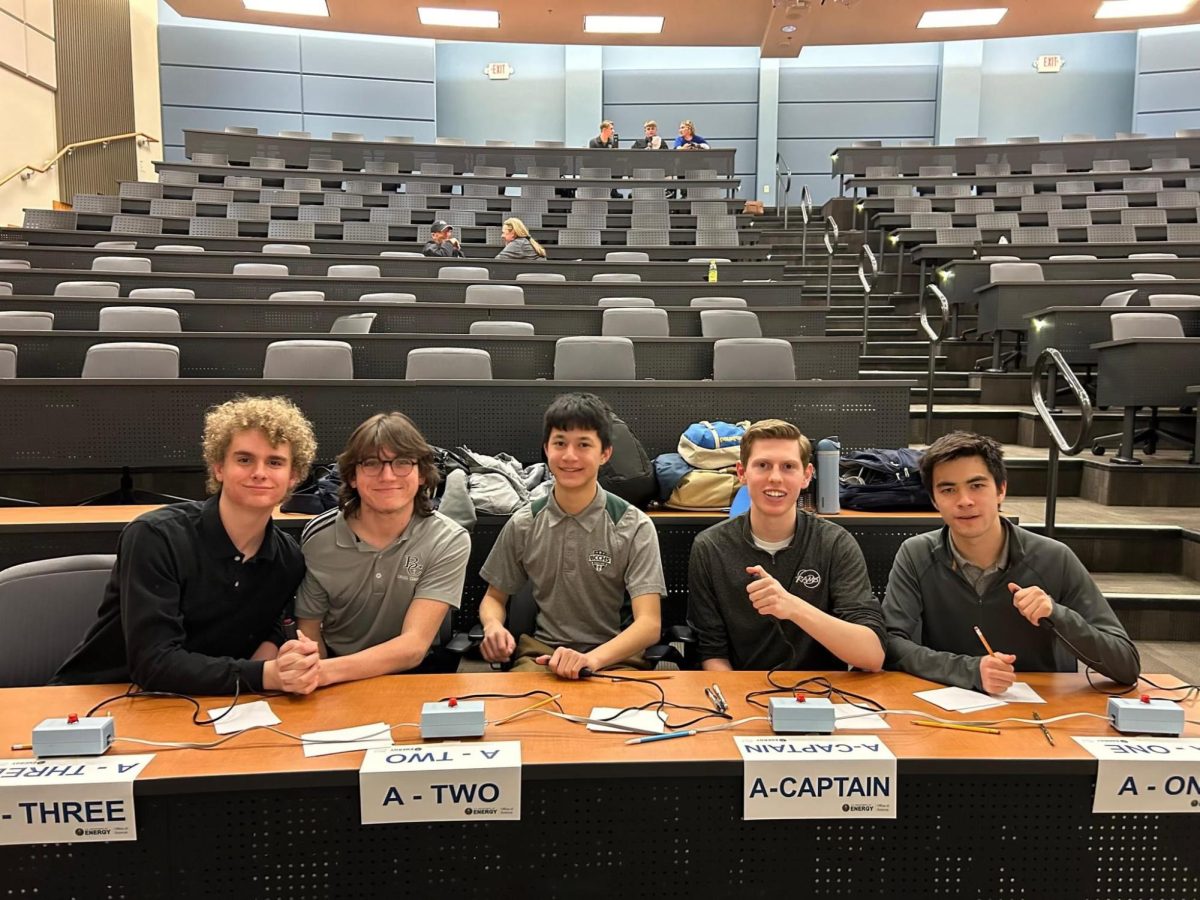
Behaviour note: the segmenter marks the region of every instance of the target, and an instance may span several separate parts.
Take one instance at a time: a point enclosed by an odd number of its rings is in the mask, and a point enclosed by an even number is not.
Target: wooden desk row
[[[891,716],[879,736],[898,759],[897,819],[744,822],[742,767],[732,736],[769,734],[765,721],[667,742],[628,746],[624,734],[595,734],[550,716],[531,713],[506,725],[488,726],[483,740],[517,740],[522,752],[521,821],[362,826],[357,777],[361,751],[305,759],[296,743],[272,733],[245,734],[217,750],[160,750],[134,788],[139,839],[132,843],[0,847],[8,889],[55,896],[95,895],[95,885],[138,898],[213,896],[372,896],[389,889],[421,897],[451,887],[457,896],[513,896],[532,889],[545,896],[644,896],[648,884],[669,884],[669,896],[774,896],[805,882],[805,897],[1022,896],[1066,900],[1111,896],[1189,897],[1200,869],[1194,850],[1200,831],[1198,816],[1096,815],[1090,812],[1096,765],[1071,736],[1115,735],[1100,718],[1078,718],[1051,725],[1053,747],[1036,726],[1005,727],[999,735],[916,727],[908,714]],[[568,712],[587,715],[594,706],[624,707],[655,702],[654,687],[600,680],[565,683],[547,674],[398,676],[324,689],[306,698],[270,697],[282,729],[295,734],[377,722],[416,722],[423,701],[474,694],[554,690]],[[15,689],[0,692],[0,741],[23,744],[41,718],[83,711],[124,686]],[[212,740],[212,729],[192,726],[187,703],[150,698],[111,703],[117,735],[159,740]],[[1107,697],[1088,688],[1082,675],[1023,675],[1048,702],[1043,706],[1013,705],[968,718],[1104,711]],[[671,701],[706,706],[703,687],[717,680],[735,718],[765,714],[745,701],[746,692],[767,688],[764,673],[695,673],[659,682]],[[940,711],[911,695],[932,685],[901,674],[826,673],[835,686],[872,698],[888,708]],[[484,711],[491,722],[530,703],[531,699],[487,699]],[[417,742],[416,729],[395,728],[396,743]],[[118,743],[110,758],[151,748]],[[779,673],[785,684],[816,673]],[[228,701],[200,700],[205,711]]]

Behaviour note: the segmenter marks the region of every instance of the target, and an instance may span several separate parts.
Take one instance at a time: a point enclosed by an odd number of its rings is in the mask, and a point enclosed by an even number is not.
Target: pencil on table
[[[912,724],[920,726],[931,727],[999,735],[1002,732],[997,728],[954,723],[945,723],[928,720],[912,720]]]

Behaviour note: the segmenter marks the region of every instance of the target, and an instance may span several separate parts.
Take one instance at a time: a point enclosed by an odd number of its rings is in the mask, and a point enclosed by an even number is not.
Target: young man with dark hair
[[[593,394],[565,394],[555,399],[545,413],[543,442],[548,465],[556,481],[550,495],[518,510],[504,527],[481,572],[489,586],[479,608],[484,634],[481,652],[490,663],[514,660],[513,670],[540,670],[544,665],[560,677],[577,679],[585,668],[593,671],[618,666],[644,668],[643,651],[659,639],[661,627],[660,600],[666,591],[655,528],[646,514],[598,485],[598,470],[612,456],[611,409]],[[534,635],[521,635],[519,643],[504,625],[508,598],[530,581],[537,611]],[[631,596],[633,622],[622,630],[621,617],[624,594]]]
[[[596,149],[600,148],[607,149],[616,149],[618,145],[614,130],[614,123],[610,120],[605,120],[600,123],[598,136],[593,138],[589,142],[589,148]]]
[[[308,570],[296,598],[296,612],[300,630],[320,646],[320,683],[324,685],[411,670],[423,663],[449,609],[460,605],[471,538],[462,527],[431,507],[439,479],[431,448],[408,416],[396,412],[373,415],[355,430],[337,461],[342,483],[338,507],[314,518],[304,530],[301,543]]]
[[[306,475],[317,450],[311,425],[287,398],[242,397],[210,409],[205,419],[203,450],[209,473],[209,499],[166,506],[137,517],[121,533],[115,565],[94,625],[53,678],[53,684],[133,682],[145,690],[200,694],[273,691],[307,694],[317,687],[317,646],[303,637],[285,643],[279,622],[304,574],[304,561],[294,540],[271,523],[274,510]]]
[[[754,423],[743,435],[737,475],[749,491],[750,511],[709,528],[695,537],[689,563],[689,621],[696,632],[704,670],[752,669],[825,670],[850,666],[874,671],[883,667],[885,635],[879,601],[872,594],[864,556],[852,536],[836,524],[799,511],[797,505],[813,476],[811,444],[795,425],[774,418]]]
[[[937,439],[925,453],[921,467],[922,480],[946,525],[942,529],[907,539],[895,558],[884,603],[888,666],[936,682],[1001,694],[1014,683],[1017,671],[1076,671],[1078,660],[1121,684],[1134,684],[1141,668],[1138,651],[1083,565],[1066,545],[1017,527],[1001,517],[1000,506],[1006,495],[1007,481],[1001,446],[988,436],[956,431]],[[996,652],[989,655],[973,630],[978,626]]]

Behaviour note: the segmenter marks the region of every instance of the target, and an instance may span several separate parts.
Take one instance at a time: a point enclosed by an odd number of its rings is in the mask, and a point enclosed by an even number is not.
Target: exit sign
[[[1035,68],[1038,73],[1060,73],[1065,61],[1060,55],[1040,55],[1035,62]]]
[[[510,64],[502,62],[497,62],[488,64],[484,71],[490,80],[506,80],[510,78],[514,70]]]

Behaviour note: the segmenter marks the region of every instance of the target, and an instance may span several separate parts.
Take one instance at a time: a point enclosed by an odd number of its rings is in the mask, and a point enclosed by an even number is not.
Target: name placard
[[[896,818],[896,759],[881,739],[871,736],[839,737],[767,737],[736,737],[735,741],[744,763],[743,817],[747,820],[775,819]]]
[[[0,760],[0,844],[83,843],[101,841],[131,841],[137,838],[133,794],[133,782],[153,758],[154,754],[98,757]]]
[[[1200,813],[1200,738],[1074,737],[1075,741],[1099,761],[1093,808],[1094,813]]]
[[[463,744],[425,744],[401,745],[367,750],[360,771],[360,804],[362,824],[410,822],[519,820],[521,807],[521,755],[519,741]]]

